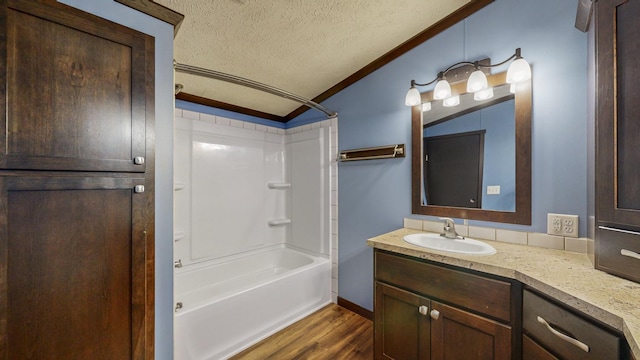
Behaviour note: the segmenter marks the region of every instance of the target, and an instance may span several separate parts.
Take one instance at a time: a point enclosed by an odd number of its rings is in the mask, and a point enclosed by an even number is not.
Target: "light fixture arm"
[[[496,64],[484,65],[479,65],[480,67],[489,68],[500,66],[505,64],[510,61],[515,59],[522,58],[521,53],[521,48],[517,48],[514,54],[505,60],[501,62]]]
[[[432,84],[441,79],[445,78],[447,73],[454,69],[464,66],[472,66],[476,69],[483,68],[491,68],[500,66],[505,64],[510,61],[518,58],[522,58],[521,53],[521,48],[516,48],[515,53],[505,60],[499,63],[495,64],[487,64],[489,65],[480,64],[479,61],[472,62],[468,61],[464,61],[456,63],[450,66],[443,71],[439,72],[437,77],[431,81],[427,83],[422,84],[418,83],[414,80],[411,80],[411,87],[420,86],[427,86]]]
[[[521,57],[521,48],[516,48],[513,55],[501,62],[494,64],[482,64],[478,61],[471,62],[467,61],[458,62],[450,66],[443,71],[439,72],[436,78],[427,83],[418,83],[414,80],[411,80],[411,86],[405,98],[405,105],[410,106],[421,105],[421,95],[416,86],[426,86],[436,83],[433,93],[433,100],[444,100],[452,96],[450,85],[446,79],[446,75],[451,71],[461,69],[468,66],[473,67],[474,71],[467,75],[467,92],[474,92],[474,100],[480,101],[490,99],[493,95],[493,90],[488,87],[486,75],[480,68],[492,68],[500,66],[512,61],[507,71],[506,82],[513,84],[531,78],[531,69],[526,60]],[[447,106],[455,106],[453,101],[449,101]]]

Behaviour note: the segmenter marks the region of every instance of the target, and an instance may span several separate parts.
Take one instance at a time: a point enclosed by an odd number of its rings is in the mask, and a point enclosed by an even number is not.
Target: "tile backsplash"
[[[588,238],[581,238],[565,237],[532,232],[525,232],[484,227],[471,226],[456,224],[456,231],[461,235],[476,239],[497,241],[562,250],[583,253],[587,253]],[[404,227],[407,228],[431,232],[442,232],[443,226],[443,222],[408,218],[404,218]]]

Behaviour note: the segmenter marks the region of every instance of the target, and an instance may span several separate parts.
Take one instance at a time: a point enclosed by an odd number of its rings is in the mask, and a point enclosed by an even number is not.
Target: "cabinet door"
[[[511,346],[512,342],[511,335],[511,328],[507,326],[480,316],[433,301],[431,301],[431,323],[432,349],[431,360],[454,359],[485,359],[506,360],[511,359],[512,353]]]
[[[153,292],[153,280],[153,236],[148,241],[145,228],[148,211],[148,194],[133,191],[134,185],[144,185],[144,179],[60,177],[24,177],[0,176],[0,284],[0,359],[135,359],[152,358],[153,354],[147,349],[153,340],[153,298],[147,291]]]
[[[522,355],[523,360],[557,360],[559,359],[550,353],[539,344],[527,336],[523,334],[523,357]]]
[[[640,142],[640,83],[640,69],[637,64],[640,53],[638,42],[640,35],[640,0],[601,0],[596,3],[597,55],[597,110],[596,133],[596,217],[599,230],[596,234],[596,267],[603,270],[640,282],[640,219],[640,152],[637,147]]]
[[[151,133],[153,102],[153,38],[52,1],[46,4],[35,1],[0,0],[0,169],[15,169],[144,172],[147,138]]]
[[[430,360],[430,320],[428,315],[429,307],[429,300],[409,292],[377,282],[375,286],[375,302],[374,343],[376,359],[394,359],[398,360],[413,359]]]

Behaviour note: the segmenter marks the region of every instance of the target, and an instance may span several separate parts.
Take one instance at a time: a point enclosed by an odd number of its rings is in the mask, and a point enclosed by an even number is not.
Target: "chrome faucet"
[[[439,219],[444,221],[444,229],[443,227],[444,232],[439,235],[449,239],[464,239],[464,237],[458,234],[455,229],[455,224],[453,219],[444,217],[439,218]]]

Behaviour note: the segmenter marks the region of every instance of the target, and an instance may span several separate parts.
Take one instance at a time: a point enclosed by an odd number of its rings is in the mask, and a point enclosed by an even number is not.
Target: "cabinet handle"
[[[423,315],[427,315],[428,313],[428,307],[424,305],[420,306],[419,307],[419,313]]]
[[[431,318],[435,320],[438,320],[440,314],[439,311],[435,310],[432,310],[430,313]]]
[[[559,332],[553,328],[551,326],[546,320],[539,316],[537,316],[537,321],[545,326],[550,332],[554,335],[567,342],[579,348],[585,352],[589,352],[590,350],[589,346],[583,343],[578,340],[566,335]]]
[[[144,185],[135,185],[134,190],[135,193],[144,193],[145,190]]]
[[[134,164],[137,165],[143,165],[145,162],[145,158],[140,156],[136,157],[134,157]]]
[[[632,231],[628,230],[620,229],[604,226],[599,226],[599,229],[604,230],[612,231],[617,232],[640,236],[640,232]]]
[[[637,253],[626,249],[621,249],[620,253],[622,254],[620,255],[631,257],[640,260],[640,254]]]

